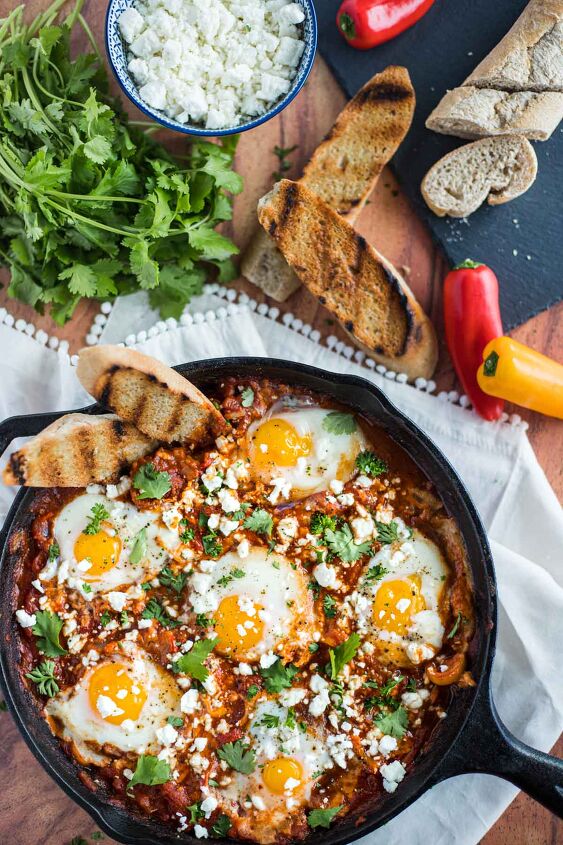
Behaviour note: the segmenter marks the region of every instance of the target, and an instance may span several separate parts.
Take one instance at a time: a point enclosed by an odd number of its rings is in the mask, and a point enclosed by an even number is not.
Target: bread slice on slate
[[[462,86],[446,93],[440,102],[427,119],[425,127],[439,133],[472,139],[489,136],[517,134],[532,140],[544,141],[548,139],[563,117],[563,93],[555,92],[536,93],[530,92],[521,92],[513,93],[470,86]]]
[[[106,408],[134,425],[147,436],[168,443],[175,442],[199,445],[223,431],[226,425],[224,418],[211,402],[191,383],[171,368],[156,360],[137,351],[118,346],[104,345],[82,349],[79,354],[77,375],[84,388]]]
[[[38,487],[83,487],[90,483],[109,481],[135,461],[156,449],[158,444],[142,433],[133,425],[122,421],[113,415],[92,415],[73,413],[62,417],[11,455],[3,474],[5,484]]]
[[[406,284],[394,268],[325,202],[302,184],[282,179],[258,204],[258,220],[275,242],[301,280],[320,302],[340,320],[346,329],[369,353],[375,360],[390,368],[404,372],[411,378],[432,376],[437,360],[437,343],[432,325]]]
[[[535,92],[556,91],[563,92],[563,0],[531,0],[513,26],[499,43],[477,66],[463,84],[509,91],[528,91]]]
[[[415,96],[408,72],[404,67],[390,66],[367,82],[341,112],[330,132],[317,148],[305,170],[300,182],[320,197],[352,223],[358,216],[383,168],[392,157],[405,136],[411,124],[415,105]],[[300,286],[300,281],[263,229],[258,229],[242,259],[242,272],[244,276],[278,301],[283,301]]]
[[[421,192],[428,205],[437,216],[465,217],[471,214],[486,200],[491,205],[499,205],[521,195],[533,184],[537,171],[537,159],[531,143],[521,136],[498,136],[478,140],[459,147],[443,157],[428,172],[421,183]]]

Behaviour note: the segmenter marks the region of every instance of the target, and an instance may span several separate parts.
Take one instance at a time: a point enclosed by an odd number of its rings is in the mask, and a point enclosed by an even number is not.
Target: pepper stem
[[[454,267],[453,270],[464,269],[474,269],[479,267],[486,266],[481,262],[476,262],[468,258]]]
[[[499,358],[499,354],[493,350],[489,354],[485,360],[483,366],[483,372],[484,376],[491,377],[495,376],[497,369]]]
[[[348,13],[344,13],[340,15],[338,22],[339,27],[344,36],[348,39],[354,39],[356,36],[356,28],[353,19]]]

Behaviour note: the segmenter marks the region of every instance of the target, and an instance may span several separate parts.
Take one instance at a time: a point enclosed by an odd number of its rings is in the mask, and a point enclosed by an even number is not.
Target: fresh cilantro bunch
[[[242,180],[232,169],[237,137],[226,138],[221,145],[195,140],[180,163],[149,136],[154,126],[143,132],[141,121],[129,122],[118,101],[108,96],[108,82],[103,62],[80,11],[84,0],[78,0],[66,20],[57,24],[57,15],[65,0],[57,0],[28,26],[23,23],[23,4],[0,21],[0,263],[12,271],[8,293],[42,312],[47,304],[53,317],[60,325],[71,317],[81,297],[105,299],[143,289],[148,291],[151,304],[164,317],[178,317],[191,297],[199,292],[213,264],[222,282],[235,276],[231,256],[238,251],[231,241],[214,230],[217,224],[232,217],[231,195],[242,191]],[[78,22],[86,32],[95,52],[82,52],[72,60],[70,52],[71,32]]]

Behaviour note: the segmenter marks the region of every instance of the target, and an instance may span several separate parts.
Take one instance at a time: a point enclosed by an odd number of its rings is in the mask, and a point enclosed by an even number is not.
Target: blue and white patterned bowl
[[[134,4],[134,0],[110,0],[107,11],[105,32],[106,50],[110,65],[124,93],[139,109],[152,119],[167,128],[191,135],[208,136],[221,136],[244,132],[262,124],[281,112],[297,95],[305,83],[313,65],[317,47],[317,22],[313,0],[293,0],[302,6],[305,14],[303,29],[305,48],[295,77],[287,94],[263,114],[248,122],[224,129],[204,129],[201,125],[181,123],[150,106],[140,98],[138,89],[128,70],[127,50],[119,31],[118,21],[122,13]]]

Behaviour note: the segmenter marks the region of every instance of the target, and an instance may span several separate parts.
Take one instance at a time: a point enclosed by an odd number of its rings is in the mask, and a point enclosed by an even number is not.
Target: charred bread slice
[[[390,66],[367,82],[341,112],[326,138],[320,143],[306,167],[300,182],[324,200],[336,211],[353,223],[364,206],[383,168],[393,156],[411,125],[415,104],[415,95],[407,69],[402,67]],[[283,301],[300,286],[300,281],[278,250],[272,240],[262,229],[258,229],[247,248],[242,261],[242,272],[244,276],[278,301]]]
[[[305,186],[289,180],[282,180],[259,202],[258,215],[261,224],[274,240],[290,265],[310,291],[341,321],[348,332],[379,362],[390,368],[404,372],[411,378],[432,376],[437,360],[437,343],[432,325],[406,284],[394,268],[341,217]]]
[[[11,455],[3,474],[5,484],[35,487],[82,487],[91,483],[108,481],[118,476],[121,471],[140,458],[153,451],[158,444],[142,433],[130,423],[124,422],[113,415],[89,415],[76,413],[63,416]]]
[[[192,384],[167,365],[137,351],[117,346],[107,345],[82,349],[79,354],[77,375],[84,388],[104,407],[116,414],[122,419],[132,423],[147,436],[168,443],[202,444],[226,429],[226,423],[222,415],[208,399]]]

